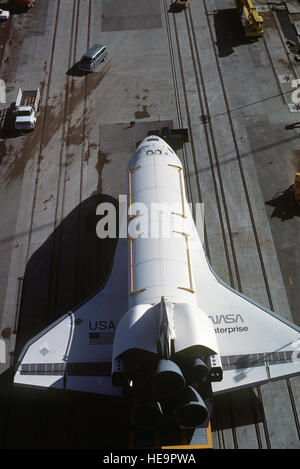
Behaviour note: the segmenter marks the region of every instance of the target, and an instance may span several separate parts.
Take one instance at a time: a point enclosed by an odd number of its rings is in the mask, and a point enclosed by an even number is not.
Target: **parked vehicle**
[[[106,58],[108,54],[107,47],[103,45],[96,44],[90,48],[82,57],[80,62],[79,67],[80,70],[88,72],[95,71],[96,66],[100,64],[102,61],[106,60]]]
[[[5,10],[0,9],[0,19],[1,21],[6,20],[8,20],[10,16],[10,12]]]
[[[33,130],[35,127],[37,119],[37,114],[39,110],[40,98],[40,92],[39,87],[37,90],[31,91],[23,91],[19,89],[15,107],[15,114],[16,118],[15,123],[15,128],[18,130]]]
[[[251,0],[235,0],[236,7],[239,13],[243,26],[246,37],[257,37],[262,36],[264,31],[263,24],[263,19],[261,15],[260,16],[256,7]]]

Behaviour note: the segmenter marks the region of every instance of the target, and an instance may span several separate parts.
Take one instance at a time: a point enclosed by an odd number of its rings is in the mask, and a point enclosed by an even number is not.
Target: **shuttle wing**
[[[194,230],[191,237],[191,249],[195,281],[198,292],[198,304],[201,310],[207,314],[214,328],[219,349],[223,370],[223,381],[212,383],[213,393],[227,392],[298,374],[300,373],[300,328],[292,323],[230,287],[213,271],[203,249],[198,233]]]
[[[213,392],[219,393],[260,384],[270,381],[299,374],[300,370],[300,328],[221,283],[219,282],[217,292],[219,297],[217,312],[209,314],[217,337],[223,369],[223,381],[213,383]]]
[[[114,265],[110,279],[104,289],[75,310],[63,316],[27,343],[22,352],[18,363],[14,381],[16,385],[32,386],[47,388],[51,387],[55,388],[89,392],[116,396],[120,396],[120,388],[113,387],[111,383],[111,365],[112,349],[115,330],[118,322],[128,305],[127,266],[127,256],[121,253],[122,249],[127,249],[127,240],[123,239],[118,242]]]

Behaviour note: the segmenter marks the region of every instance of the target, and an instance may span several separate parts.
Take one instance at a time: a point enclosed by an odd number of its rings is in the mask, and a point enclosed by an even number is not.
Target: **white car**
[[[10,16],[10,12],[5,10],[0,9],[0,20],[8,20]]]

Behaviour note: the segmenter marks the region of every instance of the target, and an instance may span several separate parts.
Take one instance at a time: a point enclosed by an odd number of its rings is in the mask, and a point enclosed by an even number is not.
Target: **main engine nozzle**
[[[201,382],[201,381],[205,380],[209,372],[208,368],[204,361],[200,358],[196,358],[193,363],[190,372],[191,378]]]
[[[175,417],[177,421],[182,428],[196,428],[200,426],[208,417],[208,411],[206,406],[203,400],[196,390],[192,386],[187,386],[184,392],[183,397],[181,403],[177,407],[175,413]]]
[[[145,430],[152,430],[158,428],[162,423],[163,417],[163,413],[159,402],[149,401],[139,401],[133,405],[132,410],[131,417],[133,425],[138,428]]]
[[[184,391],[185,384],[185,380],[181,371],[177,364],[170,360],[161,359],[158,364],[155,372],[152,379],[152,385],[154,393],[159,397],[165,399],[171,399],[177,396]]]

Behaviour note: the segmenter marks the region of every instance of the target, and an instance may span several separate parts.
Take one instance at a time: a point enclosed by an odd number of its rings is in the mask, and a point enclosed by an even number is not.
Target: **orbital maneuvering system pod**
[[[169,145],[161,138],[151,135],[140,143],[129,163],[127,205],[122,225],[126,234],[119,238],[111,274],[104,288],[76,309],[66,314],[28,343],[24,348],[19,359],[14,380],[15,384],[46,388],[50,387],[116,396],[130,402],[132,423],[138,428],[153,429],[167,420],[182,428],[196,428],[209,424],[212,395],[249,387],[300,373],[300,329],[292,323],[261,306],[225,284],[212,270],[206,256],[185,195],[183,167],[180,160]]]

